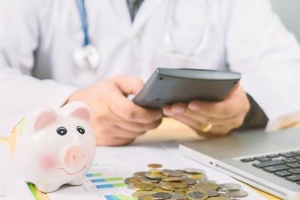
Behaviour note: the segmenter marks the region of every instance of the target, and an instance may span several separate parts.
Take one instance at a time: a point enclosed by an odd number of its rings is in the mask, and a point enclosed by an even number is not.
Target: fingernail
[[[191,104],[190,103],[189,108],[194,111],[199,111],[200,110],[200,106],[196,104]]]
[[[181,107],[175,107],[172,111],[176,113],[184,113],[185,112],[185,108]]]
[[[163,109],[163,114],[166,116],[172,116],[173,114],[170,109],[171,108],[167,107]]]

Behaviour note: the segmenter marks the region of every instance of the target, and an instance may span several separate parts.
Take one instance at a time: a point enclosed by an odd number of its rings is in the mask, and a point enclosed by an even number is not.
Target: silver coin
[[[195,179],[187,177],[184,177],[182,180],[182,181],[187,183],[188,185],[192,185],[196,184],[197,181]]]
[[[185,200],[186,199],[185,195],[181,194],[177,194],[179,193],[175,194],[172,194],[172,197],[169,199],[168,200],[172,199],[175,200]]]
[[[241,189],[241,185],[234,183],[222,183],[224,184],[219,184],[219,185],[221,189],[221,190],[228,191],[239,190]]]
[[[187,198],[193,200],[203,200],[208,198],[208,194],[205,191],[201,190],[194,190],[187,192],[186,195]]]
[[[152,196],[152,197],[157,200],[161,200],[170,198],[172,195],[170,193],[166,192],[157,192],[150,195]]]
[[[229,198],[230,197],[212,197],[207,199],[208,200],[234,200]]]
[[[149,183],[158,183],[159,181],[160,180],[145,178],[147,177],[140,177],[140,182]]]
[[[208,188],[204,189],[203,189],[209,196],[210,197],[214,197],[219,195],[218,191],[210,189],[206,189]]]
[[[181,177],[182,175],[182,173],[178,171],[169,169],[165,169],[161,170],[161,173],[165,175],[166,176]]]
[[[225,193],[220,193],[219,191],[218,197],[230,198],[230,196],[229,195]]]
[[[238,190],[236,191],[227,191],[226,194],[227,195],[234,198],[242,198],[248,196],[248,192],[242,190]]]
[[[185,168],[183,171],[190,174],[205,174],[205,171],[200,169],[192,168]]]

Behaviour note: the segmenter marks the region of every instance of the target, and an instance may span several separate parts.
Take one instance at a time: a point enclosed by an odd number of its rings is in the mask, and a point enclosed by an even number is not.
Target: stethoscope
[[[193,61],[194,58],[198,57],[203,51],[207,45],[209,37],[209,32],[211,21],[211,16],[212,0],[205,0],[205,12],[204,17],[205,15],[202,38],[199,43],[194,50],[188,52],[184,52],[174,47],[174,42],[171,35],[174,22],[175,11],[177,2],[177,0],[169,0],[169,3],[166,20],[166,29],[164,35],[164,42],[166,45],[168,50],[176,57],[181,60],[186,61]],[[76,0],[77,8],[80,16],[82,31],[83,29],[83,44],[80,48],[76,49],[73,53],[73,57],[76,65],[83,69],[88,69],[95,70],[99,67],[100,59],[99,53],[95,46],[90,43],[89,33],[85,3],[85,0]]]
[[[99,68],[100,58],[99,53],[96,47],[90,43],[89,33],[89,29],[87,20],[87,16],[85,4],[85,0],[76,0],[76,3],[79,14],[80,15],[81,25],[83,32],[83,42],[82,46],[74,50],[73,55],[74,61],[77,66],[81,69],[97,70],[98,66]]]
[[[167,48],[172,54],[173,55],[180,60],[185,61],[193,62],[195,58],[198,58],[199,56],[203,51],[206,47],[209,39],[212,11],[212,4],[213,0],[205,0],[205,10],[204,17],[205,15],[202,37],[199,42],[194,49],[188,52],[185,52],[175,48],[174,45],[174,40],[172,40],[172,35],[171,37],[172,29],[173,25],[175,24],[174,19],[177,0],[169,0],[168,11],[167,17],[166,20],[166,29],[164,35],[164,41],[167,47]]]

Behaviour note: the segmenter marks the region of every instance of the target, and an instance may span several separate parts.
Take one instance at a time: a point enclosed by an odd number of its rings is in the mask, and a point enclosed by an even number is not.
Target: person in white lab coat
[[[82,101],[88,104],[92,110],[93,118],[91,123],[99,145],[121,145],[130,143],[138,136],[159,125],[164,115],[175,118],[191,127],[201,136],[225,134],[240,127],[265,126],[268,119],[267,130],[276,130],[300,121],[300,92],[297,92],[300,81],[300,48],[295,38],[287,31],[273,12],[269,0],[145,0],[141,3],[133,2],[136,6],[129,13],[128,2],[131,8],[132,1],[118,0],[8,0],[0,0],[0,118],[1,132],[7,133],[27,111],[39,104],[44,104],[57,107],[71,101]],[[241,84],[223,102],[210,102],[192,101],[188,104],[176,103],[161,110],[150,110],[137,106],[127,98],[131,94],[136,94],[156,67],[189,68],[199,68],[236,71],[242,74]],[[84,59],[86,52],[90,58]]]

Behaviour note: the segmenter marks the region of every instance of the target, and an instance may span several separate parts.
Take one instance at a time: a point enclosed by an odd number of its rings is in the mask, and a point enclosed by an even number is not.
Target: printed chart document
[[[81,186],[69,186],[67,185],[54,192],[48,194],[51,200],[80,200],[84,199],[95,200],[132,200],[131,194],[136,191],[127,187],[127,186],[124,182],[125,178],[132,177],[134,172],[143,171],[149,171],[148,164],[157,163],[163,165],[162,169],[173,169],[196,168],[204,170],[209,180],[215,181],[219,184],[226,183],[236,183],[241,185],[243,190],[248,192],[249,196],[239,199],[244,200],[259,200],[266,199],[254,191],[249,187],[241,183],[230,177],[187,158],[182,155],[179,150],[177,142],[160,142],[162,143],[144,144],[138,144],[122,147],[98,147],[94,162],[86,177],[86,182]]]

